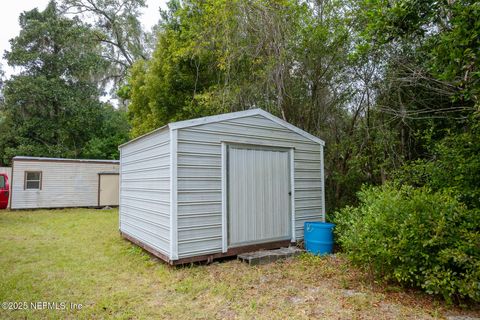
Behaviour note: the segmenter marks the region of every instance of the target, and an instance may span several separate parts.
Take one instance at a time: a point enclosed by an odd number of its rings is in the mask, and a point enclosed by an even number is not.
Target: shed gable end
[[[177,127],[173,126],[171,130],[177,130],[177,155],[178,163],[177,167],[178,185],[178,257],[182,258],[224,251],[223,237],[224,223],[222,217],[222,145],[229,145],[240,144],[270,147],[281,147],[293,150],[294,158],[293,168],[295,180],[295,236],[300,240],[303,236],[303,221],[319,221],[323,219],[322,206],[321,144],[263,114],[253,113],[242,116],[230,117],[214,121],[199,121]]]
[[[290,130],[297,133],[302,136],[310,140],[319,144],[324,145],[324,141],[293,125],[265,111],[261,109],[251,109],[248,110],[212,116],[189,120],[172,123],[169,124],[170,129],[179,129],[225,121],[248,117],[251,116],[261,116],[274,122],[280,126]]]

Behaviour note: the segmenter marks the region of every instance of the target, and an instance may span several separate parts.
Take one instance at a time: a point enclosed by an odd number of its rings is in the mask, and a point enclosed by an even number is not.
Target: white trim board
[[[177,134],[178,134],[177,130],[170,130],[170,260],[178,260],[178,241],[177,218]]]
[[[292,234],[291,241],[294,242],[296,241],[296,236],[295,232],[296,226],[295,203],[295,171],[294,152],[294,148],[289,149],[290,166],[290,193],[291,215],[291,224],[292,231],[291,229]]]
[[[326,218],[325,199],[325,184],[324,165],[324,146],[321,146],[320,148],[321,168],[320,167],[321,173],[321,188],[322,208],[322,219],[324,223]]]
[[[227,195],[228,197],[227,190],[227,149],[228,147],[226,142],[221,142],[221,182],[222,204],[222,252],[225,253],[228,251],[227,215]]]
[[[119,216],[119,222],[118,220],[119,226],[119,231],[123,230],[122,229],[122,207],[123,209],[122,202],[122,196],[121,198],[122,192],[122,151],[123,150],[119,149],[119,162],[120,160],[119,167],[119,204],[118,208]]]

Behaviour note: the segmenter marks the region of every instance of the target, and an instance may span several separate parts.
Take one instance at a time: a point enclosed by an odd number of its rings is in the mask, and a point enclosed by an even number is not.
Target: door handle
[[[291,196],[292,194],[291,190],[290,192],[289,190],[288,195]]]

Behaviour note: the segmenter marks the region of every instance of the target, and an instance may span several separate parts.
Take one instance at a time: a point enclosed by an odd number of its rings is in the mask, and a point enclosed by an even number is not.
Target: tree
[[[0,142],[0,152],[3,156],[2,162],[9,163],[12,156],[21,155],[65,157],[79,158],[85,156],[84,148],[92,139],[105,138],[117,134],[113,132],[102,132],[105,125],[105,112],[111,112],[111,108],[99,101],[101,93],[98,82],[107,65],[101,54],[99,45],[90,29],[82,25],[76,18],[69,19],[61,15],[55,2],[51,1],[43,12],[36,9],[20,14],[20,35],[11,40],[11,50],[4,55],[10,66],[20,67],[22,71],[5,82],[4,94],[5,100],[2,110],[5,117],[0,129],[5,134]],[[116,154],[116,148],[110,148],[103,155],[110,157]]]
[[[172,120],[257,107],[261,107],[310,131],[319,132],[322,120],[316,111],[323,110],[341,102],[344,97],[339,91],[340,80],[344,74],[348,36],[348,30],[340,24],[341,20],[335,17],[333,3],[312,2],[308,4],[298,1],[256,1],[252,2],[236,1],[195,1],[170,1],[168,12],[163,12],[159,30],[157,46],[150,61],[140,62],[132,68],[127,86],[121,90],[125,97],[131,99],[129,107],[135,135]]]
[[[130,128],[127,117],[127,113],[125,108],[116,109],[106,104],[102,113],[102,121],[103,125],[96,131],[96,135],[86,143],[82,151],[82,156],[86,158],[95,159],[119,159],[119,153],[118,146],[124,142],[128,141]]]
[[[462,134],[475,125],[472,115],[478,108],[478,29],[478,5],[472,0],[451,1],[447,2],[407,0],[393,1],[313,0],[309,1],[291,0],[271,1],[175,0],[169,2],[158,27],[158,41],[151,59],[137,61],[130,70],[127,83],[118,94],[129,101],[128,105],[133,137],[173,121],[231,111],[260,107],[325,140],[327,144],[325,169],[328,211],[356,201],[356,193],[363,184],[380,184],[391,178],[394,172],[411,161],[435,158],[433,146],[452,134]]]
[[[413,131],[419,128],[434,126],[439,138],[443,129],[456,127],[462,130],[466,120],[478,107],[478,95],[480,88],[480,81],[478,69],[479,59],[475,52],[480,44],[478,34],[480,27],[479,19],[480,9],[477,2],[472,0],[450,1],[427,1],[401,0],[387,6],[384,1],[362,1],[357,4],[355,14],[358,20],[363,21],[361,37],[362,41],[361,51],[368,55],[379,54],[384,56],[386,62],[378,92],[381,111],[401,120],[407,128],[414,126]]]
[[[326,140],[328,147],[326,169],[329,204],[340,205],[351,200],[362,183],[379,181],[372,173],[377,155],[366,156],[364,117],[373,101],[372,84],[376,71],[375,62],[354,61],[348,57],[353,43],[351,22],[344,12],[348,2],[338,1],[194,1],[170,1],[168,10],[162,13],[157,46],[150,61],[139,61],[131,70],[128,83],[120,92],[130,101],[129,112],[133,128],[132,136],[139,135],[171,121],[225,112],[260,107]],[[376,143],[368,143],[370,150]],[[380,152],[380,148],[371,152]]]
[[[178,21],[167,19],[161,20],[156,48],[149,61],[140,60],[131,68],[128,82],[119,92],[120,97],[129,101],[128,109],[132,125],[132,136],[140,135],[168,122],[198,116],[218,113],[212,105],[205,106],[202,102],[209,97],[206,89],[216,84],[220,75],[215,64],[213,52],[203,46],[197,46],[199,34],[198,30],[202,13],[186,3],[183,8],[177,3],[173,2],[168,6],[175,11],[170,14],[177,17]],[[177,25],[181,20],[182,26]]]
[[[442,2],[406,0],[391,2],[369,1],[348,1],[337,11],[345,15],[350,30],[351,44],[348,69],[352,75],[350,82],[352,98],[347,101],[350,112],[345,117],[334,120],[333,132],[337,132],[337,139],[329,141],[326,155],[328,159],[326,172],[330,174],[327,183],[328,202],[336,208],[355,201],[355,193],[363,183],[372,184],[383,183],[393,176],[395,172],[412,161],[423,160],[439,167],[437,149],[446,141],[462,141],[461,134],[470,136],[479,118],[471,117],[478,109],[478,71],[477,56],[471,54],[478,45],[478,5],[473,1]],[[445,175],[446,179],[459,179],[461,175],[454,174],[458,170]],[[468,156],[464,158],[465,167],[476,165]]]
[[[0,105],[3,104],[3,95],[4,79],[4,74],[5,76],[3,69],[2,70],[2,66],[0,63]]]
[[[141,14],[139,9],[146,7],[145,0],[63,0],[62,9],[66,14],[72,14],[77,17],[81,17],[87,21],[92,20],[96,32],[92,33],[95,39],[102,44],[104,57],[112,64],[109,72],[105,72],[105,78],[114,80],[115,85],[122,84],[127,71],[133,64],[136,60],[144,60],[149,57],[148,46],[153,36],[143,30],[139,18]]]

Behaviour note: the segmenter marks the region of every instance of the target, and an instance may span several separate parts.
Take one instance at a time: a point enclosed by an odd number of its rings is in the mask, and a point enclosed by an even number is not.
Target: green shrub
[[[360,204],[357,208],[346,207],[336,214],[336,234],[338,240],[347,254],[354,263],[367,269],[380,278],[397,281],[404,285],[420,287],[430,294],[440,294],[448,301],[457,298],[465,298],[480,302],[480,213],[478,209],[470,210],[447,192],[434,192],[426,188],[400,187],[390,184],[379,187],[363,188],[359,194]]]

